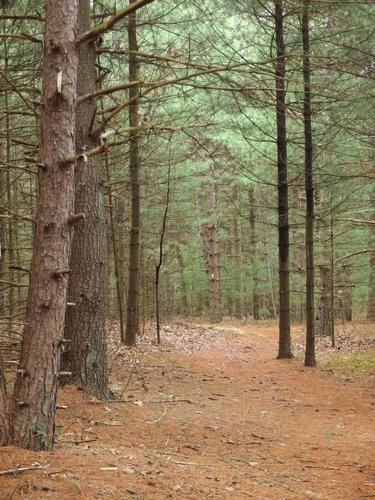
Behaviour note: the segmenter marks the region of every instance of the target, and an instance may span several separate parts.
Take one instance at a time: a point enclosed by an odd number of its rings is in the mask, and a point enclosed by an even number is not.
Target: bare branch
[[[125,90],[143,83],[142,81],[137,81],[133,82],[130,82],[126,84],[119,85],[98,90],[99,91],[92,92],[78,97],[77,102],[78,105],[90,99],[94,99],[94,98],[113,93],[118,91]]]
[[[5,39],[9,38],[25,40],[31,41],[35,43],[42,43],[42,40],[39,39],[31,35],[23,33],[16,34],[12,33],[0,33],[0,39]]]
[[[122,9],[116,14],[110,17],[105,21],[101,24],[92,30],[86,32],[82,34],[78,40],[78,44],[94,40],[104,33],[110,29],[118,22],[124,18],[135,12],[139,9],[153,2],[155,0],[137,0],[137,1],[127,6]]]

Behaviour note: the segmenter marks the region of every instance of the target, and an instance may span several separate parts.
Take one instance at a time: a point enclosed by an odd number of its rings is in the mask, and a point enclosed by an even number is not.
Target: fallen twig
[[[331,466],[315,465],[314,465],[305,464],[304,466],[303,464],[303,468],[314,468],[319,469],[334,470],[338,471],[342,469],[334,467]]]
[[[144,401],[144,403],[155,404],[174,403],[185,402],[189,404],[193,404],[194,403],[190,400],[186,399],[176,399],[174,400],[160,400],[148,401]]]
[[[198,463],[189,462],[179,461],[174,461],[172,462],[178,465],[181,465],[186,466],[184,465],[191,466],[196,466],[205,467],[209,466],[204,464]]]
[[[98,438],[94,438],[96,439],[77,440],[69,440],[59,441],[59,443],[68,444],[74,444],[76,445],[84,443],[88,443],[98,441]]]
[[[135,404],[138,402],[134,400],[113,400],[109,401],[91,400],[82,400],[77,403],[98,404],[115,404],[119,403],[124,404]],[[185,399],[175,399],[173,400],[158,400],[142,401],[143,404],[159,404],[178,403],[185,402],[189,404],[194,404],[191,400]]]
[[[42,470],[46,468],[46,466],[42,466],[38,464],[39,465],[33,465],[29,467],[15,467],[17,468],[1,471],[0,472],[0,476],[3,475],[9,475],[13,474],[15,475],[24,472],[32,470]]]
[[[148,421],[147,423],[151,424],[155,424],[161,421],[164,416],[165,416],[167,412],[167,408],[166,407],[162,415],[157,419],[152,421]]]

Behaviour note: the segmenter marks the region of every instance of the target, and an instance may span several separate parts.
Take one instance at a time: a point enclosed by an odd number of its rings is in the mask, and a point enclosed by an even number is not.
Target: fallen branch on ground
[[[39,465],[33,465],[29,467],[15,467],[17,468],[1,471],[0,472],[0,476],[5,475],[15,474],[14,475],[24,472],[32,470],[43,470],[47,467],[46,466],[42,466],[38,464]]]
[[[140,402],[136,400],[113,400],[109,401],[91,400],[82,400],[77,403],[98,404],[114,404],[118,403],[127,404],[139,404]],[[143,401],[140,403],[145,404],[159,404],[178,403],[185,402],[189,404],[194,404],[191,400],[185,399],[176,399],[172,400],[159,400]]]

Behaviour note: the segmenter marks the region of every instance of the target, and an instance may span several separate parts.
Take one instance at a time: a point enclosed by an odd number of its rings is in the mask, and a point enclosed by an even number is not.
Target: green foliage
[[[207,0],[200,2],[170,0],[151,4],[138,13],[139,60],[142,83],[139,105],[141,118],[147,118],[150,128],[141,129],[142,264],[143,315],[153,316],[154,274],[166,197],[167,171],[171,166],[171,198],[165,238],[165,253],[161,279],[161,289],[164,314],[202,315],[208,311],[208,282],[200,233],[202,225],[213,220],[218,221],[221,267],[223,313],[233,315],[233,303],[241,300],[243,315],[252,316],[254,288],[259,295],[261,317],[273,316],[272,296],[277,299],[277,230],[276,149],[273,2],[238,0],[234,2]],[[334,5],[311,2],[311,41],[316,227],[315,249],[317,266],[329,267],[331,244],[330,224],[333,219],[334,292],[337,319],[342,317],[342,296],[350,296],[355,317],[365,317],[367,308],[369,264],[367,252],[371,239],[371,228],[351,221],[373,219],[368,204],[374,172],[373,118],[374,114],[372,46],[375,9],[373,5],[360,5],[337,1]],[[37,186],[35,171],[25,160],[25,156],[37,159],[41,45],[23,39],[0,39],[2,57],[8,55],[10,83],[1,78],[1,90],[5,90],[11,112],[7,114],[4,91],[1,98],[1,167],[3,175],[2,205],[21,216],[31,216],[34,210]],[[288,154],[289,158],[292,292],[291,301],[293,318],[299,321],[304,314],[304,231],[303,132],[300,20],[298,3],[285,0],[286,16]],[[105,159],[108,168],[107,191],[111,193],[115,235],[108,228],[110,241],[119,255],[119,281],[126,297],[129,216],[128,135],[128,110],[125,104],[106,127],[114,132],[108,138],[109,150]],[[100,68],[98,85],[105,89],[128,81],[127,35],[125,21],[104,35],[98,58]],[[12,239],[13,250],[6,255],[6,267],[13,263],[27,268],[31,256],[32,228],[21,219],[12,218],[17,233],[13,237],[10,224],[5,227],[4,248]],[[4,285],[5,304],[4,315],[8,314],[16,290],[20,317],[26,296],[28,278],[26,273],[7,271],[2,281],[27,285],[20,288],[12,287],[12,300],[8,284]],[[2,31],[9,34],[25,33],[42,38],[43,22],[28,19],[3,21]],[[104,94],[98,102],[98,121],[115,106],[127,101],[127,90]],[[43,1],[12,2],[9,13],[42,15]],[[255,188],[255,246],[251,242],[249,188]],[[233,218],[237,218],[240,246],[238,259],[231,255]],[[95,2],[95,12],[112,13],[118,5],[118,1]],[[114,266],[111,261],[111,312],[116,312]],[[212,208],[209,197],[214,188],[217,204]],[[238,200],[232,201],[233,186],[238,187]],[[9,139],[3,131],[7,128],[13,131]]]

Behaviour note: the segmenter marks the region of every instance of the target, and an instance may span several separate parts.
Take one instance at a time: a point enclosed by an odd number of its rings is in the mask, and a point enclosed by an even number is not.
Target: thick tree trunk
[[[313,142],[311,120],[311,93],[310,70],[310,53],[309,30],[309,12],[310,4],[309,0],[304,0],[303,6],[302,21],[303,57],[304,99],[304,125],[305,147],[305,182],[306,204],[305,238],[306,246],[306,335],[305,366],[312,367],[316,365],[315,352],[315,337],[314,326],[315,322],[314,311],[314,245],[313,241],[314,235],[314,195],[313,172]]]
[[[19,366],[14,392],[13,443],[21,447],[39,450],[50,450],[53,446],[56,399],[58,384],[60,359],[63,342],[68,276],[72,237],[72,228],[69,220],[74,211],[74,200],[75,116],[78,57],[76,45],[78,30],[78,0],[61,0],[57,2],[51,0],[46,2],[43,73],[43,108],[41,120],[41,136],[40,153],[41,163],[46,167],[39,169],[39,192],[33,255],[31,267],[31,277]]]
[[[291,343],[290,320],[290,287],[289,264],[289,213],[288,180],[287,145],[286,112],[285,70],[284,20],[283,7],[283,0],[275,0],[275,29],[277,53],[276,69],[275,73],[276,93],[277,142],[278,195],[278,225],[279,247],[279,344],[278,359],[293,357]]]
[[[129,272],[128,293],[127,318],[125,339],[122,339],[128,346],[135,345],[139,327],[138,323],[139,317],[139,301],[140,249],[140,196],[139,165],[140,161],[139,154],[139,131],[135,129],[129,133],[130,153],[130,158],[129,165],[131,189],[131,223],[129,257]],[[139,123],[138,110],[138,102],[136,98],[139,93],[139,86],[135,85],[129,89],[129,99],[133,100],[129,107],[129,123],[130,127],[138,127]],[[135,12],[128,17],[128,35],[129,51],[138,51],[137,37],[136,14]],[[139,81],[139,63],[137,56],[129,54],[129,82]],[[129,0],[129,4],[134,3],[135,0]]]
[[[77,222],[72,247],[68,293],[68,303],[73,305],[67,308],[66,314],[65,337],[70,340],[69,349],[63,356],[63,369],[73,374],[66,380],[81,387],[97,397],[102,398],[108,397],[105,329],[107,289],[107,251],[104,194],[103,189],[103,173],[102,156],[96,155],[78,164],[75,170],[75,213],[84,215],[84,220]],[[91,132],[94,127],[96,112],[96,99],[89,99],[77,105],[76,130],[76,151],[78,155],[87,150],[93,149],[99,146],[99,140]],[[79,49],[79,63],[77,87],[78,97],[96,91],[95,44],[84,42]],[[91,9],[90,0],[80,0],[79,25],[80,34],[89,31],[91,23]]]

